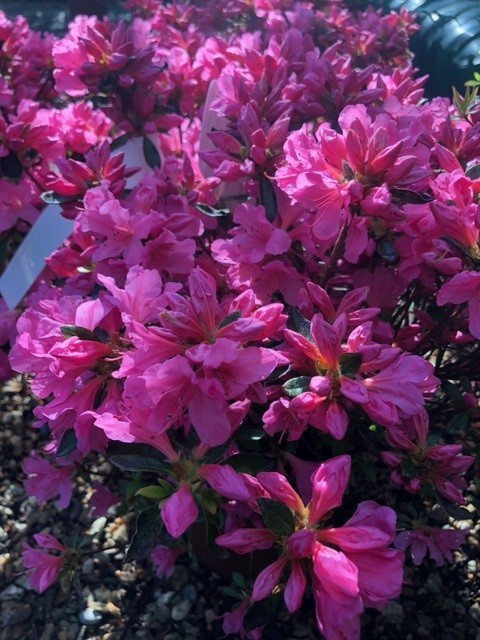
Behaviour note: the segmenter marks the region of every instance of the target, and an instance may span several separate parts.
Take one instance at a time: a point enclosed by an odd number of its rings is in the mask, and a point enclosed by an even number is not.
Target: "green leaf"
[[[275,621],[283,608],[283,593],[275,593],[257,602],[252,603],[246,612],[243,625],[245,632],[249,632],[259,627],[264,626]]]
[[[127,482],[125,488],[125,500],[128,501],[136,495],[136,493],[143,485],[142,479],[138,477],[134,477]]]
[[[410,460],[406,459],[404,459],[401,464],[401,470],[403,475],[407,478],[413,478],[418,476],[418,469]]]
[[[67,204],[75,201],[78,198],[71,196],[64,196],[57,194],[53,191],[46,191],[40,195],[42,201],[46,204],[54,204],[56,205]]]
[[[203,511],[205,519],[206,531],[206,545],[208,550],[216,557],[226,559],[230,557],[230,552],[225,548],[218,545],[217,546],[216,539],[220,534],[216,521],[216,519],[214,515],[204,508]]]
[[[7,156],[0,158],[0,176],[18,182],[22,175],[23,171],[23,167],[21,162],[18,157],[14,151],[10,151]]]
[[[435,196],[428,194],[424,193],[420,193],[409,189],[397,188],[392,188],[391,191],[393,201],[399,204],[417,204],[415,205],[425,204],[433,201]]]
[[[340,355],[339,362],[341,374],[347,376],[351,375],[355,375],[359,370],[361,366],[362,362],[362,357],[360,353],[344,353]]]
[[[231,212],[227,209],[218,209],[202,203],[196,203],[195,208],[202,213],[210,217],[224,217],[226,216]]]
[[[232,574],[232,579],[235,585],[242,590],[245,590],[247,587],[245,579],[241,574],[235,571]]]
[[[136,495],[140,495],[147,498],[159,501],[169,496],[173,493],[173,487],[168,488],[164,486],[154,485],[151,485],[140,488],[136,493]]]
[[[241,315],[240,311],[234,311],[226,317],[219,323],[218,327],[219,329],[224,327],[234,322],[241,317]]]
[[[446,395],[455,400],[459,401],[463,404],[464,403],[463,399],[463,395],[459,388],[454,384],[447,380],[447,381],[442,382],[441,386],[442,390]]]
[[[276,463],[274,458],[258,453],[241,453],[232,456],[222,462],[231,466],[235,471],[255,475],[260,472],[265,471],[271,471],[275,469]]]
[[[310,321],[302,315],[300,311],[293,307],[290,307],[288,314],[290,323],[294,330],[308,340],[313,343],[313,339],[311,335],[310,328]]]
[[[79,339],[86,340],[94,341],[99,342],[98,338],[95,333],[85,328],[79,326],[69,325],[65,325],[60,328],[62,335],[68,338],[73,337],[78,337]]]
[[[442,434],[441,431],[437,430],[430,430],[428,433],[427,439],[426,444],[427,442],[427,446],[431,447],[436,445],[440,442],[442,438]]]
[[[230,438],[228,441],[223,444],[213,448],[209,450],[207,454],[202,458],[203,463],[208,464],[221,460],[230,447],[231,447],[232,441]]]
[[[111,152],[113,152],[119,149],[125,145],[130,138],[129,134],[125,134],[118,137],[110,143],[110,148]]]
[[[278,214],[278,207],[277,200],[272,181],[267,177],[261,174],[259,182],[259,196],[260,204],[264,207],[267,220],[273,222],[276,218]]]
[[[472,180],[475,180],[480,178],[480,164],[479,164],[472,166],[465,171],[466,176]]]
[[[149,167],[153,169],[161,166],[161,160],[160,155],[156,147],[152,141],[148,137],[144,136],[143,139],[143,151],[144,157]]]
[[[451,434],[466,430],[468,428],[470,421],[470,417],[468,412],[462,412],[454,415],[448,424],[446,429],[447,433]]]
[[[67,430],[66,430],[61,439],[55,456],[59,457],[66,456],[73,452],[77,449],[77,438],[75,430],[72,428]]]
[[[260,508],[263,520],[267,528],[278,535],[285,536],[291,535],[295,530],[295,520],[294,515],[290,509],[283,503],[267,498],[258,498],[257,502]]]
[[[242,598],[241,594],[240,594],[235,590],[232,588],[227,586],[222,589],[223,594],[229,597],[233,598],[237,600],[241,600]]]
[[[109,445],[106,452],[107,457],[111,463],[123,470],[137,472],[141,471],[162,474],[167,474],[171,473],[172,469],[170,464],[160,452],[147,444],[127,443],[114,442]]]
[[[442,496],[437,493],[436,497],[438,502],[444,511],[451,517],[456,520],[468,520],[473,518],[474,514],[464,507],[449,501]]]
[[[135,560],[144,560],[148,554],[160,541],[160,533],[163,526],[157,505],[140,513],[136,522],[136,530],[126,556],[126,562],[131,562]]]
[[[398,259],[398,254],[395,246],[393,242],[385,240],[382,240],[377,243],[377,251],[380,257],[390,264],[394,264]]]
[[[307,376],[298,376],[300,377],[293,378],[285,382],[282,387],[283,391],[290,397],[295,397],[308,390],[310,385],[311,377]]]

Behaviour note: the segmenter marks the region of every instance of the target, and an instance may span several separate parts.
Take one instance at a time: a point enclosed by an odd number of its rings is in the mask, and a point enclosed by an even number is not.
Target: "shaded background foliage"
[[[443,96],[451,96],[452,85],[461,90],[463,83],[473,77],[473,71],[480,67],[480,0],[349,0],[346,4],[353,8],[363,8],[370,4],[385,11],[405,9],[415,14],[421,30],[412,38],[411,48],[415,56],[415,62],[422,74],[428,73],[430,77],[426,87],[426,97]],[[44,0],[24,0],[20,3],[14,0],[2,0],[0,7],[10,18],[20,14],[24,15],[33,29],[44,30],[59,34],[65,31],[70,15],[68,0],[48,2]],[[102,2],[106,5],[109,17],[117,17],[122,14],[122,5],[120,0],[76,0],[76,4],[86,12],[88,3]]]

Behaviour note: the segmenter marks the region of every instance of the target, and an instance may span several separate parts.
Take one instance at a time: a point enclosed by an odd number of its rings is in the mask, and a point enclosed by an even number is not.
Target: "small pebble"
[[[310,631],[310,629],[308,625],[300,623],[296,623],[293,627],[292,633],[295,638],[303,638],[309,635]]]
[[[4,601],[9,600],[19,600],[23,598],[24,594],[24,590],[20,587],[14,584],[10,584],[6,589],[4,589],[0,595],[0,600]]]
[[[425,582],[425,587],[430,593],[437,594],[441,593],[442,583],[441,577],[437,573],[433,574],[430,574],[427,578]]]
[[[475,603],[471,606],[470,607],[468,611],[469,615],[475,622],[480,623],[480,605],[477,601],[477,603]]]
[[[4,614],[2,619],[3,625],[7,626],[11,626],[23,623],[30,618],[32,613],[31,608],[29,604],[25,605],[16,606],[8,611]]]
[[[195,586],[191,584],[187,584],[182,590],[182,597],[187,600],[193,604],[195,603],[198,597],[198,595],[197,590]]]
[[[101,613],[91,608],[87,608],[81,612],[78,616],[80,623],[86,625],[95,625],[100,623],[102,619]]]
[[[191,603],[187,600],[182,600],[173,607],[171,613],[171,618],[175,621],[180,621],[185,619],[189,612],[191,608]]]
[[[382,617],[390,624],[397,624],[401,622],[404,618],[404,614],[403,607],[398,603],[394,601],[390,601],[385,608],[382,613]]]

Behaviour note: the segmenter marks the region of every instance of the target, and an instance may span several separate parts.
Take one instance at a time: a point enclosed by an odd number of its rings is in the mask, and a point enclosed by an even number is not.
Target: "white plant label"
[[[74,221],[65,219],[61,214],[61,207],[51,204],[46,206],[14,255],[0,279],[0,292],[9,308],[12,309],[16,307],[26,294],[45,266],[45,261],[72,233]]]
[[[40,216],[25,238],[0,278],[0,292],[10,310],[14,309],[21,301],[44,268],[46,259],[64,243],[73,231],[74,221],[65,219],[61,214],[61,208],[57,205],[50,204],[45,207]],[[138,167],[139,171],[127,179],[126,188],[131,189],[137,185],[143,177],[152,171],[145,159],[143,151],[143,137],[129,139],[122,147],[115,151],[112,155],[116,155],[122,151],[125,155],[125,163],[127,167]],[[158,150],[158,146],[155,135],[149,137]],[[162,153],[159,151],[161,161],[163,161]]]
[[[218,149],[207,135],[213,131],[221,131],[225,132],[227,130],[228,120],[225,116],[220,116],[211,109],[212,102],[218,98],[221,94],[218,84],[216,80],[212,80],[209,85],[204,108],[199,144],[199,151],[212,151]],[[226,198],[236,196],[244,193],[240,183],[229,182],[222,182],[219,186],[216,191],[219,198]],[[202,172],[205,178],[211,177],[213,173],[212,169],[205,161],[200,158],[199,165]]]

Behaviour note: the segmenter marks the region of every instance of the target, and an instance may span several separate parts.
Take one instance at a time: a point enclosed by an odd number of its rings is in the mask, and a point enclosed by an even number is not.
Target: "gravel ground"
[[[89,485],[80,479],[71,507],[65,511],[58,511],[53,503],[39,506],[23,491],[21,461],[42,434],[30,428],[32,401],[20,377],[4,385],[0,399],[0,497],[0,640],[216,640],[223,636],[217,616],[230,605],[229,592],[231,585],[185,558],[169,581],[157,579],[147,565],[124,564],[124,552],[134,523],[129,518],[114,514],[93,520],[88,501]],[[454,563],[439,570],[429,561],[414,570],[407,566],[404,592],[398,602],[391,602],[383,613],[368,612],[365,616],[362,638],[377,640],[414,640],[424,638],[435,640],[480,640],[480,548],[475,523],[471,523],[474,532],[461,552],[456,553]],[[99,551],[93,558],[85,557],[79,577],[69,591],[63,591],[61,585],[56,585],[40,596],[29,589],[20,560],[21,545],[39,531],[47,531],[62,540],[77,532],[82,534],[87,530],[96,537]],[[307,606],[295,617],[284,616],[264,631],[266,640],[319,639],[312,616],[312,607]],[[96,469],[100,475],[111,475],[112,471],[106,463]]]

